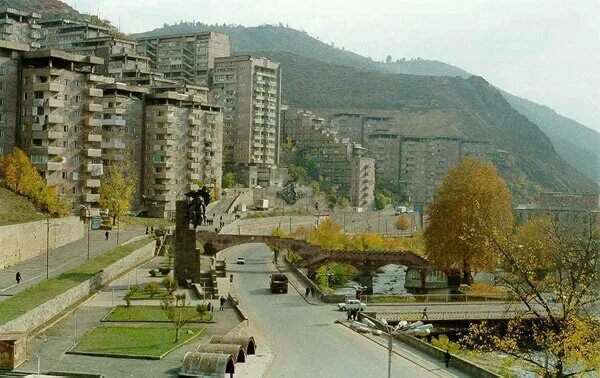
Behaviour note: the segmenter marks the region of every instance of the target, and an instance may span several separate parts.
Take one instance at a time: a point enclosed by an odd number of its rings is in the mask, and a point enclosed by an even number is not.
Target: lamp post
[[[51,217],[47,216],[46,223],[47,227],[46,240],[46,279],[50,278],[49,277],[49,235],[50,227],[58,226],[55,224],[50,224],[50,218]]]
[[[388,378],[391,378],[391,367],[392,359],[393,341],[392,330],[390,326],[385,319],[381,319],[381,323],[384,324],[388,332],[389,337],[388,344]]]
[[[83,205],[81,207],[85,212],[85,216],[87,220],[87,260],[91,259],[90,258],[90,239],[91,219],[91,213],[89,208]]]

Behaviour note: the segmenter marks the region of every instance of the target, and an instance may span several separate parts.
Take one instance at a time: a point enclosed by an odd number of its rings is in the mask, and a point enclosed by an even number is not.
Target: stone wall
[[[149,240],[147,244],[126,256],[122,259],[110,265],[93,277],[68,290],[17,318],[0,326],[0,334],[9,333],[28,333],[49,321],[71,306],[81,300],[113,279],[135,266],[153,257],[155,250],[155,244],[154,240]]]
[[[0,226],[0,265],[0,269],[3,269],[21,261],[37,256],[46,252],[47,223],[44,219],[43,221],[39,221],[12,225]],[[83,238],[85,229],[84,224],[79,217],[71,216],[72,217],[50,219],[50,225],[48,242],[50,250]]]

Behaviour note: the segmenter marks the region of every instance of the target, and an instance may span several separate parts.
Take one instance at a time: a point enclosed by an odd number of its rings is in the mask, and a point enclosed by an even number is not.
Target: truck
[[[270,289],[272,293],[275,293],[279,292],[282,293],[287,293],[288,291],[288,279],[286,275],[281,273],[271,274]]]

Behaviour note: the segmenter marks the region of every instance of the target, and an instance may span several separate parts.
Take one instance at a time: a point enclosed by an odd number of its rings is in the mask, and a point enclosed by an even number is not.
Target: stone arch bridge
[[[214,254],[224,249],[238,245],[250,243],[264,243],[277,249],[291,251],[297,254],[302,258],[297,265],[307,269],[309,278],[313,276],[319,267],[329,262],[336,262],[349,264],[358,269],[363,277],[368,277],[367,281],[372,278],[373,273],[379,268],[391,264],[402,265],[407,267],[405,287],[411,292],[417,294],[441,292],[445,292],[449,289],[458,287],[459,281],[455,278],[459,276],[455,271],[441,270],[433,266],[422,257],[412,252],[404,251],[360,251],[338,250],[325,250],[320,247],[301,240],[271,236],[249,235],[234,235],[216,234],[209,232],[197,232],[198,243],[203,245],[206,254]]]

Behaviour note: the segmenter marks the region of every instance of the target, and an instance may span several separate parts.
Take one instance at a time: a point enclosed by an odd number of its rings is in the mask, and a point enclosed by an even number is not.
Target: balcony
[[[169,171],[164,171],[166,172],[155,172],[153,176],[157,179],[162,179],[169,180],[174,178],[174,174],[173,173]]]
[[[87,91],[88,96],[93,97],[103,97],[103,91],[102,89],[94,88],[88,88]]]
[[[64,149],[62,147],[50,146],[46,146],[42,148],[44,152],[51,156],[54,156],[61,155],[64,153]]]
[[[192,162],[188,162],[187,164],[187,168],[190,169],[191,169],[195,170],[200,168],[200,164],[198,163]]]
[[[153,131],[158,134],[165,134],[169,135],[176,134],[177,132],[177,128],[173,126],[169,126],[165,127],[160,127],[154,128],[154,130]]]
[[[98,194],[93,194],[89,193],[91,194],[82,194],[81,199],[82,197],[82,202],[90,203],[97,202],[100,200],[100,195]]]
[[[36,167],[43,171],[59,171],[63,169],[63,166],[61,162],[53,162],[47,161],[49,162],[39,163],[34,163]]]
[[[46,117],[48,123],[53,124],[60,124],[64,123],[64,119],[61,115],[55,114],[51,114]]]
[[[89,142],[102,142],[102,135],[98,134],[88,134],[86,137],[86,141]]]
[[[64,101],[62,100],[52,98],[47,100],[47,103],[50,108],[63,108],[64,106]]]
[[[151,143],[156,146],[162,146],[166,145],[167,146],[171,146],[176,144],[175,140],[171,139],[158,139],[151,142]]]
[[[48,82],[44,83],[39,83],[33,84],[33,91],[55,92],[61,92],[65,89],[63,85],[58,83],[51,82]]]
[[[202,120],[200,119],[190,118],[189,120],[189,124],[192,125],[198,125],[198,126],[202,125]]]
[[[94,74],[87,74],[86,79],[89,81],[99,83],[104,83],[106,80],[107,79],[103,76]]]
[[[102,156],[102,154],[101,149],[96,149],[88,148],[90,149],[85,149],[85,155],[88,157],[94,158],[98,158]]]
[[[121,127],[126,125],[126,121],[124,119],[120,119],[114,118],[115,119],[110,118],[112,119],[103,119],[102,121],[102,125],[105,126],[121,126]]]
[[[86,165],[86,172],[90,173],[93,176],[99,176],[103,174],[103,164],[97,163],[90,163]]]
[[[102,112],[103,108],[102,105],[93,103],[88,103],[85,108],[86,111],[91,112]]]
[[[38,131],[33,131],[32,135],[33,139],[42,139],[55,140],[60,139],[64,137],[64,133],[62,131],[44,130],[40,130]]]
[[[125,113],[126,111],[125,107],[117,106],[116,107],[106,108],[104,110],[104,114],[108,114],[121,115]]]
[[[96,188],[100,187],[100,180],[98,179],[89,179],[85,180],[85,186],[89,188]]]
[[[195,181],[200,180],[200,175],[195,173],[189,173],[188,176],[190,180],[194,180]]]
[[[198,130],[192,129],[188,129],[188,135],[191,137],[197,137],[201,134],[200,133]]]
[[[188,147],[193,147],[191,148],[198,147],[200,146],[200,142],[192,140],[188,142]]]
[[[103,120],[101,119],[90,117],[85,117],[84,122],[86,126],[91,127],[101,127],[103,124]]]
[[[176,122],[176,118],[173,116],[157,116],[153,118],[154,122],[159,123],[174,123]]]

